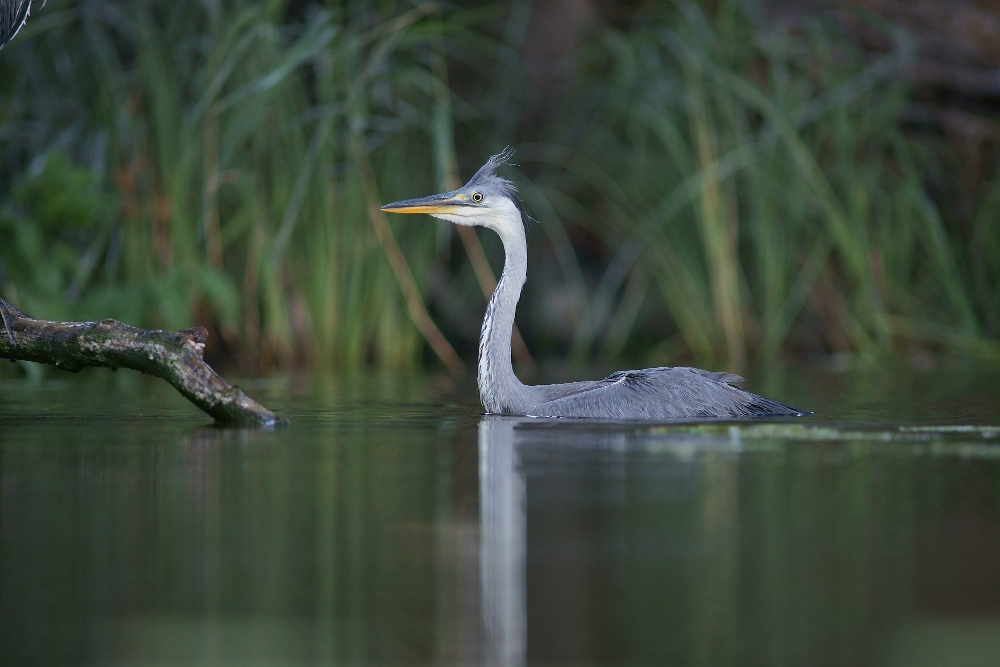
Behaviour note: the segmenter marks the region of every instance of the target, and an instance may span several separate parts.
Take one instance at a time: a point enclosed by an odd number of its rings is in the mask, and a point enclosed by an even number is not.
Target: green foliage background
[[[529,223],[531,269],[518,321],[536,354],[567,353],[577,362],[597,356],[658,365],[688,361],[738,369],[750,360],[844,352],[870,359],[900,349],[957,352],[1000,359],[1000,169],[971,208],[950,199],[952,170],[939,140],[902,122],[910,94],[902,74],[914,57],[908,36],[890,25],[879,26],[896,46],[878,57],[862,54],[829,19],[782,25],[752,2],[669,3],[611,24],[587,23],[572,54],[541,73],[530,54],[532,2],[455,5],[394,2],[151,2],[50,0],[0,55],[0,292],[27,313],[48,319],[118,318],[135,324],[176,328],[207,324],[223,342],[215,352],[251,371],[302,365],[344,368],[414,366],[434,360],[410,312],[387,253],[397,242],[432,316],[461,355],[471,361],[484,301],[465,252],[445,223],[393,218],[390,246],[375,233],[372,208],[385,201],[448,189],[507,143],[517,147],[519,168],[510,170],[538,224]],[[499,271],[500,248],[484,234],[486,250]]]

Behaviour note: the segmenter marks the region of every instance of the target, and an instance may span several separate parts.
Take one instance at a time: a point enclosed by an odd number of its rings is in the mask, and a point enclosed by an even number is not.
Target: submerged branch
[[[0,334],[0,358],[30,361],[52,365],[75,373],[85,367],[129,368],[164,379],[177,389],[182,395],[220,423],[271,426],[278,421],[274,413],[251,399],[238,388],[228,383],[203,360],[203,351],[208,331],[200,327],[174,333],[160,330],[139,329],[111,319],[94,322],[59,322],[39,320],[27,316],[0,298],[0,315],[3,319]]]

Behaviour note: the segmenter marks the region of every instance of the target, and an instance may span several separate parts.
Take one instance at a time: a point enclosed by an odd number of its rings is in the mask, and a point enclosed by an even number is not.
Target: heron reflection
[[[481,544],[480,551],[480,567],[483,623],[485,634],[485,664],[506,667],[525,664],[527,627],[526,584],[526,556],[527,548],[526,525],[525,482],[519,463],[514,438],[514,427],[528,419],[484,414],[479,425],[480,513]]]

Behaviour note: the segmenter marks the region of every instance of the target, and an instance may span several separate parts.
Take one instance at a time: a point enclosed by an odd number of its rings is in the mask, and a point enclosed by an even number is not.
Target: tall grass
[[[354,367],[373,361],[395,366],[412,364],[421,358],[420,336],[409,322],[395,278],[372,231],[368,210],[382,195],[362,190],[362,174],[378,173],[380,182],[402,189],[393,179],[413,179],[405,187],[428,192],[434,185],[414,144],[425,142],[422,129],[432,113],[432,74],[426,67],[425,40],[414,36],[414,26],[436,10],[430,4],[407,11],[328,11],[315,6],[301,19],[284,22],[284,3],[165,6],[159,3],[51,2],[32,24],[30,36],[5,51],[3,143],[7,174],[16,182],[13,198],[4,205],[4,289],[27,310],[40,316],[114,317],[172,327],[208,321],[247,359],[260,359],[264,365],[309,360]],[[433,228],[425,224],[398,229],[416,277],[425,277],[434,242]],[[45,201],[62,195],[66,178],[81,183],[63,208],[53,212]],[[100,212],[74,209],[92,198],[103,202],[112,191],[120,206],[104,204]],[[33,276],[33,272],[53,269],[52,255],[67,255],[62,275]],[[87,235],[71,232],[74,221]]]
[[[688,358],[738,369],[750,356],[837,351],[873,356],[911,342],[996,356],[1000,317],[1000,230],[1000,180],[990,183],[967,230],[928,192],[942,157],[899,122],[909,96],[900,76],[912,57],[905,35],[895,33],[896,49],[871,61],[821,20],[794,29],[768,25],[743,3],[717,2],[711,13],[684,2],[633,26],[593,28],[574,55],[575,73],[560,84],[561,111],[532,116],[518,51],[527,38],[530,2],[464,9],[405,3],[160,3],[51,0],[0,58],[0,291],[30,314],[50,318],[115,318],[174,329],[204,323],[217,331],[230,355],[251,369],[306,363],[344,368],[416,365],[434,354],[458,368],[451,344],[471,355],[484,298],[474,281],[488,287],[490,274],[475,238],[465,236],[460,250],[442,223],[380,219],[374,204],[454,187],[460,165],[474,169],[490,150],[515,143],[525,175],[519,182],[540,228],[531,227],[532,258],[553,252],[568,306],[569,351],[574,358],[633,356],[663,364]],[[578,250],[586,236],[602,244],[596,261],[584,262]],[[546,338],[521,309],[529,338],[539,345]],[[525,300],[541,298],[530,280]]]
[[[903,81],[913,53],[905,33],[894,31],[895,49],[871,61],[828,24],[817,21],[794,27],[770,26],[724,2],[709,16],[692,3],[680,3],[674,21],[597,34],[575,86],[593,93],[586,85],[599,70],[608,88],[589,107],[593,117],[580,137],[557,136],[548,142],[575,147],[554,157],[548,146],[538,146],[536,159],[557,162],[577,175],[578,197],[591,197],[592,210],[584,213],[564,203],[565,181],[546,189],[556,213],[579,221],[607,244],[611,256],[594,295],[601,301],[589,312],[603,314],[579,329],[577,348],[584,357],[603,336],[605,354],[618,356],[636,331],[634,325],[616,330],[618,322],[638,323],[637,301],[652,304],[651,317],[658,317],[657,303],[665,305],[678,329],[673,345],[652,356],[666,362],[679,349],[701,362],[742,366],[750,349],[771,360],[787,349],[840,351],[872,357],[903,344],[931,343],[997,358],[995,324],[996,300],[982,297],[1000,287],[1000,273],[985,267],[1000,250],[1000,238],[993,223],[1000,209],[984,199],[977,233],[991,238],[992,250],[968,245],[957,223],[927,192],[928,166],[942,162],[923,138],[910,136],[900,119],[910,94]],[[970,267],[970,251],[979,261]]]

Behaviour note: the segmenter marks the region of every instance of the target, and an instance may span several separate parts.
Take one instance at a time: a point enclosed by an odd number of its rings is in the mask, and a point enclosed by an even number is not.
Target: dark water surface
[[[752,383],[753,390],[819,413],[806,419],[735,424],[659,426],[481,417],[472,385],[449,389],[436,379],[358,378],[337,383],[287,380],[248,386],[251,392],[293,420],[289,427],[270,431],[216,429],[161,382],[96,372],[48,383],[0,382],[0,664],[189,665],[998,665],[1000,653],[1000,375],[975,370],[846,374],[796,371]]]

